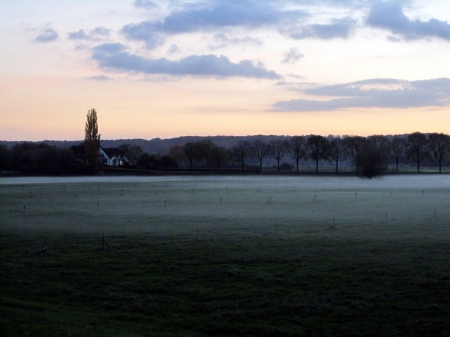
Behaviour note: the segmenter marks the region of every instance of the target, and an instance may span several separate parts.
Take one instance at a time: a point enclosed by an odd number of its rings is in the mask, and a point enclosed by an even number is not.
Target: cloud
[[[135,0],[133,4],[134,4],[135,7],[142,8],[150,9],[157,8],[158,6],[155,2],[148,0]]]
[[[450,105],[450,98],[448,94],[450,90],[450,79],[446,78],[417,81],[409,81],[393,79],[372,79],[344,84],[320,87],[304,90],[304,94],[328,97],[341,97],[329,100],[307,100],[303,99],[277,102],[273,105],[273,111],[296,111],[300,112],[313,111],[329,111],[350,108],[387,108],[400,109],[435,106],[434,107]]]
[[[213,38],[217,43],[217,45],[209,45],[208,48],[210,50],[216,50],[225,47],[229,45],[244,44],[248,45],[250,44],[259,46],[263,44],[260,40],[253,38],[249,36],[243,37],[242,38],[230,37],[223,33],[218,33],[220,34],[216,34]]]
[[[285,63],[289,63],[293,64],[297,62],[300,59],[304,57],[304,54],[301,53],[298,49],[299,48],[291,48],[290,50],[284,53],[284,57],[282,61],[280,62]]]
[[[129,53],[125,45],[118,43],[106,43],[98,46],[94,48],[92,57],[98,64],[100,68],[111,69],[116,71],[149,74],[164,74],[178,76],[190,75],[195,76],[220,77],[238,77],[276,79],[281,79],[280,75],[273,71],[267,70],[261,66],[255,65],[250,60],[244,60],[238,63],[233,63],[226,56],[204,55],[192,55],[177,61],[171,61],[166,58],[152,59]]]
[[[72,32],[68,33],[68,38],[72,40],[81,39],[90,39],[90,36],[82,29],[80,29],[80,30],[76,32]]]
[[[186,33],[215,30],[227,27],[243,27],[252,28],[275,25],[283,22],[300,18],[306,16],[305,12],[297,10],[279,10],[279,3],[264,2],[253,0],[214,0],[194,5],[186,5],[180,9],[171,12],[161,21],[145,21],[135,24],[129,24],[124,26],[121,31],[127,39],[145,41],[147,48],[153,48],[162,43],[163,36]]]
[[[91,34],[94,35],[99,35],[106,36],[110,35],[111,30],[104,27],[97,27],[91,31]]]
[[[85,78],[89,80],[103,81],[107,81],[112,80],[112,78],[105,75],[98,75],[94,76],[90,76]]]
[[[354,29],[356,22],[357,21],[347,17],[340,19],[334,19],[331,24],[311,24],[303,26],[298,27],[296,26],[282,29],[282,32],[295,39],[299,39],[316,38],[326,40],[337,38],[347,39],[350,35]]]
[[[401,36],[404,40],[416,40],[431,37],[435,37],[450,41],[450,26],[446,21],[442,21],[435,19],[431,19],[427,21],[413,20],[409,19],[403,12],[401,4],[397,2],[379,2],[373,6],[365,22],[370,26],[387,30],[394,34]]]
[[[181,52],[178,46],[174,44],[172,44],[169,48],[167,52],[168,54],[172,54],[179,53]]]
[[[50,28],[45,28],[43,29],[42,29],[38,36],[35,39],[36,42],[42,42],[44,43],[53,41],[57,39],[58,38],[58,34],[54,29]]]
[[[79,31],[73,32],[69,32],[68,34],[68,38],[72,40],[99,40],[96,36],[100,35],[101,36],[107,36],[110,34],[110,30],[106,28],[102,27],[97,27],[89,32],[88,34],[85,30],[81,29]]]

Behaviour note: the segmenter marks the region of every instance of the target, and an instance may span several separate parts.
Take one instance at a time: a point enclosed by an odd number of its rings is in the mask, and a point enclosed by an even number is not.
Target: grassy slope
[[[427,190],[362,184],[351,185],[326,181],[313,183],[296,179],[282,180],[271,179],[210,181],[198,179],[148,183],[113,183],[26,185],[0,186],[1,255],[0,292],[0,335],[5,336],[27,335],[40,336],[202,336],[206,335],[229,336],[303,336],[305,331],[328,336],[444,336],[450,334],[449,314],[450,310],[450,254],[447,204],[450,198],[447,186]],[[101,233],[106,233],[111,249],[99,250]],[[46,237],[48,246],[47,254],[38,253]]]

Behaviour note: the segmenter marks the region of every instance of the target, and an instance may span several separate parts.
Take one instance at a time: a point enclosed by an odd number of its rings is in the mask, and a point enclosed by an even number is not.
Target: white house
[[[125,166],[130,164],[130,160],[128,159],[124,153],[117,148],[104,148],[100,147],[99,154],[100,158],[100,162],[104,165],[109,166]]]

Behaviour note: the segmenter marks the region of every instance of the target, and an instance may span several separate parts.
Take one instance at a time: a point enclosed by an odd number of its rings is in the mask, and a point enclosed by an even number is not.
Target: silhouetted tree
[[[91,166],[92,171],[96,172],[98,166],[99,160],[100,139],[100,135],[98,132],[98,128],[97,113],[95,109],[92,109],[87,111],[87,120],[85,126],[85,138],[84,142],[85,148],[86,158],[88,162]]]
[[[235,161],[240,164],[242,170],[244,170],[245,164],[246,159],[250,157],[251,152],[250,143],[247,141],[239,141],[239,142],[230,148],[229,152],[234,161]]]
[[[417,173],[421,172],[420,171],[420,163],[426,158],[428,154],[427,149],[428,141],[426,135],[419,132],[415,132],[407,136],[407,143],[405,151],[406,157],[410,160],[415,161],[417,168]]]
[[[360,174],[365,177],[370,178],[382,175],[386,171],[388,167],[389,143],[384,136],[371,136],[366,139],[363,145],[360,154],[360,167],[361,169]]]
[[[211,163],[216,167],[218,171],[224,166],[228,164],[230,157],[229,151],[224,147],[220,146],[214,146],[211,150]]]
[[[192,170],[193,166],[193,162],[198,159],[198,153],[196,143],[192,142],[187,142],[189,143],[184,144],[183,148],[184,152],[185,155],[190,164],[190,167]]]
[[[263,159],[270,154],[270,148],[268,144],[262,141],[257,139],[250,143],[250,150],[253,156],[258,159],[259,163],[259,170],[262,171]]]
[[[196,147],[198,155],[198,156],[206,161],[206,166],[208,170],[210,168],[211,154],[211,150],[214,146],[214,144],[211,140],[207,139],[201,141],[196,143]]]
[[[214,143],[209,139],[205,139],[194,143],[194,151],[196,154],[196,158],[199,160],[205,160],[206,164],[206,168],[209,169],[211,160],[211,150],[214,146]]]
[[[444,158],[450,151],[450,136],[442,133],[432,133],[428,135],[428,148],[430,153],[433,158],[437,160],[438,164],[439,172],[440,174],[442,171],[442,162]]]
[[[81,171],[80,164],[77,164],[76,158],[72,150],[67,148],[59,148],[43,143],[36,144],[25,142],[27,143],[16,144],[11,150],[10,154],[11,164],[11,168],[18,170],[26,174],[54,175],[67,174],[74,174]]]
[[[118,149],[123,152],[124,155],[129,159],[130,163],[132,166],[136,166],[139,158],[144,152],[140,145],[130,145],[129,143],[118,146]]]
[[[179,165],[182,164],[183,164],[183,166],[186,161],[186,156],[184,151],[184,147],[180,145],[174,145],[170,147],[168,152],[168,156],[176,160]]]
[[[156,157],[154,155],[150,155],[147,153],[142,153],[139,157],[137,162],[138,166],[141,166],[146,168],[147,170],[153,167],[154,166],[156,161]]]
[[[320,160],[325,160],[329,158],[329,141],[325,137],[318,135],[312,135],[308,137],[308,138],[305,144],[306,153],[311,159],[315,161],[316,165],[315,173],[319,172],[319,164],[318,164]]]
[[[5,170],[9,168],[8,162],[9,156],[9,152],[10,152],[7,146],[5,145],[0,145],[0,169]]]
[[[305,157],[305,151],[304,147],[305,143],[305,137],[301,136],[294,136],[289,139],[288,144],[288,149],[287,149],[290,156],[295,160],[296,164],[296,172],[299,172],[299,161]]]
[[[344,146],[343,139],[339,136],[337,136],[332,139],[330,143],[329,150],[329,156],[335,163],[335,172],[338,173],[339,171],[339,161],[346,158],[348,153],[346,147]]]
[[[269,142],[269,146],[270,154],[277,162],[277,172],[281,171],[280,170],[280,161],[284,156],[286,152],[288,145],[287,141],[284,141],[280,139],[274,139]]]
[[[405,149],[407,143],[405,139],[401,137],[397,136],[395,136],[391,139],[390,144],[389,151],[390,155],[394,158],[396,169],[395,169],[398,174],[399,164],[400,161],[404,155]]]
[[[347,150],[349,155],[353,158],[353,162],[355,166],[356,172],[360,172],[361,160],[362,150],[366,140],[364,137],[358,136],[345,136],[343,139],[343,143]]]
[[[165,168],[167,171],[171,168],[178,168],[178,164],[176,160],[167,155],[164,155],[159,159],[158,164],[160,167]]]

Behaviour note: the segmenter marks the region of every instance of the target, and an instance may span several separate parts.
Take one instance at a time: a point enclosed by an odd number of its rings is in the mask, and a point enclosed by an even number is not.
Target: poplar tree
[[[87,120],[85,126],[85,142],[84,140],[86,158],[88,162],[91,166],[92,171],[96,173],[99,161],[100,137],[100,133],[99,135],[98,130],[97,113],[94,108],[87,111]]]

